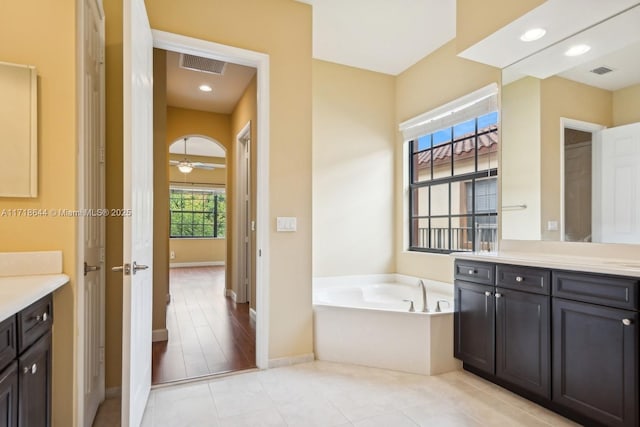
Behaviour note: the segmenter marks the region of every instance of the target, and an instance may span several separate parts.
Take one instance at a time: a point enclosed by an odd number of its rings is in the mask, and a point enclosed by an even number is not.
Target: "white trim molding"
[[[164,328],[162,329],[154,329],[152,332],[152,342],[155,342],[168,341],[168,329]]]
[[[275,358],[269,360],[269,368],[275,368],[289,366],[297,364],[307,363],[315,361],[315,356],[313,352],[306,354],[288,357]]]

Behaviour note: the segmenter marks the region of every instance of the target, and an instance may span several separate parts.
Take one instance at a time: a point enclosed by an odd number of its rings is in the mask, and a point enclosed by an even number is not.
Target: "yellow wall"
[[[400,123],[494,82],[499,82],[501,77],[499,69],[456,57],[456,40],[452,40],[399,75],[396,82],[396,122]],[[406,219],[403,181],[405,172],[402,138],[398,132],[395,150],[395,214],[396,272],[404,274],[450,282],[453,276],[453,258],[447,255],[431,254],[406,251],[406,242],[404,242],[404,230]]]
[[[257,113],[257,78],[255,75],[240,98],[231,115],[231,133],[232,147],[229,151],[229,164],[233,165],[237,164],[237,143],[236,139],[247,123],[251,122],[250,146],[251,178],[250,188],[251,220],[256,220],[257,170],[257,148],[259,144],[257,137],[258,118]],[[239,289],[239,279],[237,273],[237,269],[228,267],[237,265],[239,239],[233,235],[234,220],[233,202],[235,195],[234,189],[238,187],[235,175],[235,170],[232,166],[229,172],[233,175],[228,175],[231,183],[227,196],[227,205],[228,209],[227,216],[227,224],[228,236],[232,237],[227,239],[227,272],[232,274],[227,274],[227,289]],[[256,309],[256,258],[255,254],[256,242],[256,235],[254,231],[251,235],[251,287],[250,304],[251,308]]]
[[[240,0],[231,2],[224,0],[183,0],[178,8],[174,0],[147,0],[146,6],[152,28],[265,53],[270,56],[270,123],[269,183],[269,228],[270,246],[261,249],[269,256],[270,305],[269,358],[275,358],[312,353],[311,265],[311,9],[309,5],[291,1]],[[122,121],[122,3],[117,0],[105,3],[107,30],[107,160],[113,167],[107,165],[109,187],[106,198],[113,208],[121,205]],[[113,279],[107,285],[107,387],[119,386],[121,366],[121,280]],[[121,261],[121,222],[107,221],[108,265]],[[275,216],[298,216],[298,231],[294,233],[275,233]],[[180,137],[171,133],[171,108],[168,112],[167,140]],[[223,137],[213,137],[221,142]]]
[[[640,122],[640,83],[632,86],[613,92],[613,126],[619,126],[636,122]]]
[[[171,264],[176,263],[216,263],[216,265],[222,265],[226,259],[226,239],[222,238],[205,238],[201,239],[170,239],[170,251],[175,253],[175,259],[170,260]]]
[[[313,273],[314,277],[357,274],[391,273],[395,271],[393,228],[394,210],[393,159],[395,145],[395,77],[322,61],[313,60]]]
[[[457,52],[461,52],[476,43],[545,2],[547,0],[520,0],[516,1],[500,0],[457,0],[456,28]]]
[[[38,69],[38,198],[0,198],[0,209],[76,209],[77,136],[76,131],[76,1],[42,0],[2,1],[0,7],[0,61],[33,65]],[[2,216],[0,220],[0,251],[24,251],[63,250],[63,271],[71,277],[71,282],[54,294],[55,321],[53,339],[53,405],[52,422],[54,426],[72,426],[74,415],[75,304],[76,230],[74,218],[44,217],[35,218]]]
[[[541,130],[540,79],[526,77],[504,86],[501,91],[501,169],[499,174],[501,183],[501,206],[509,206],[526,205],[526,209],[513,208],[503,209],[499,217],[501,236],[506,239],[517,239],[538,240],[541,236]]]
[[[552,77],[541,81],[541,195],[541,208],[542,240],[560,240],[560,231],[548,231],[546,225],[548,221],[560,221],[560,134],[560,118],[563,117],[603,125],[609,127],[612,123],[612,93],[607,91],[557,77]]]

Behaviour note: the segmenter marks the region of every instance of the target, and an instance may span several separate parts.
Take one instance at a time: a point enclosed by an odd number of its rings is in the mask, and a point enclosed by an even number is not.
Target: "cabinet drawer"
[[[469,282],[487,285],[495,285],[495,264],[463,260],[455,260],[454,275],[456,280],[461,280]]]
[[[551,274],[550,270],[545,269],[519,266],[497,264],[497,286],[547,295],[550,295],[550,284]]]
[[[553,291],[553,297],[559,297],[613,307],[634,310],[638,310],[639,306],[638,301],[638,279],[634,278],[619,277],[560,271],[554,271],[552,275]]]
[[[51,294],[49,294],[18,313],[17,320],[18,353],[22,353],[28,347],[33,344],[36,340],[50,330],[53,320],[53,307]]]
[[[0,323],[0,371],[6,367],[17,355],[16,328],[16,316],[11,316]]]

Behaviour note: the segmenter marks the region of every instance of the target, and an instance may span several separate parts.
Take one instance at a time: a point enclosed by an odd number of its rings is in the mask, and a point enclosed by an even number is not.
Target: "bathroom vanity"
[[[34,258],[43,262],[39,264],[32,264],[29,270],[34,274],[21,274],[31,261],[23,259],[24,254],[0,254],[0,427],[50,426],[51,422],[51,397],[52,363],[51,352],[53,317],[53,292],[68,282],[69,277],[61,273],[61,253],[36,253]]]
[[[455,254],[454,281],[455,289],[454,338],[454,356],[462,361],[464,369],[474,373],[568,417],[587,425],[635,426],[639,424],[639,374],[640,266],[590,259],[563,261],[562,257],[540,255],[504,254],[479,255]]]

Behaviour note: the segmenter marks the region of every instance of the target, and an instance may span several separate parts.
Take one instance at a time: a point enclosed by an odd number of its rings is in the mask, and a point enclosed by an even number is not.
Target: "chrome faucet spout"
[[[427,297],[426,288],[424,283],[422,279],[421,278],[418,282],[419,287],[420,286],[422,294],[422,308],[423,306],[422,312],[429,312],[427,301]]]

